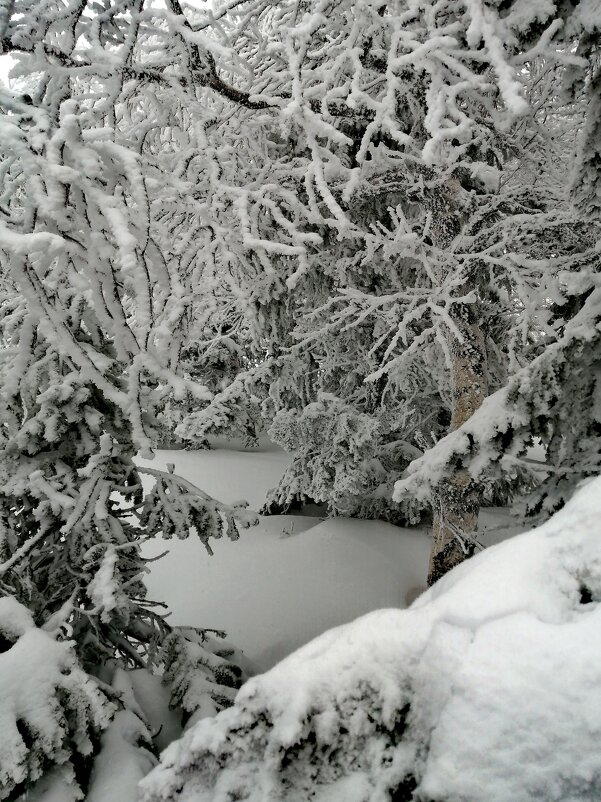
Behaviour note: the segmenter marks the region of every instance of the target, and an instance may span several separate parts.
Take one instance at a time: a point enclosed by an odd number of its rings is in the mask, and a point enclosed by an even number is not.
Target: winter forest
[[[0,801],[30,802],[600,802],[601,793],[601,0],[0,0]]]

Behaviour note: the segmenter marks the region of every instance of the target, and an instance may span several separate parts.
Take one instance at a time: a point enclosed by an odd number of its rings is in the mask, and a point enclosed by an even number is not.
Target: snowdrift
[[[442,802],[597,802],[601,797],[601,594],[601,478],[585,484],[566,507],[542,527],[492,547],[453,571],[406,610],[381,610],[324,634],[242,688],[233,707],[213,719],[202,721],[163,752],[160,765],[141,783],[144,802],[223,802],[236,799],[248,802],[363,802],[415,800]]]

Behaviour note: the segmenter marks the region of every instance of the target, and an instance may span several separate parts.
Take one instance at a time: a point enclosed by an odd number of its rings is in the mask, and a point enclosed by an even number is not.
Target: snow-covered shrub
[[[64,801],[84,798],[79,785],[85,763],[91,765],[92,754],[99,749],[100,732],[108,725],[115,708],[98,686],[78,665],[72,643],[58,641],[50,633],[36,627],[29,611],[12,597],[0,598],[0,799],[15,798],[33,786],[44,774],[47,787],[60,788]]]
[[[246,446],[257,445],[257,435],[260,424],[259,406],[245,393],[235,393],[235,384],[230,391],[226,391],[227,400],[220,396],[204,406],[195,401],[186,412],[180,408],[173,417],[173,429],[175,436],[191,447],[206,447],[207,437],[224,435],[231,438],[240,437]]]
[[[246,336],[244,332],[238,332],[236,339],[221,332],[202,331],[195,340],[196,329],[189,333],[190,344],[182,351],[181,359],[182,368],[186,376],[200,382],[217,395],[215,402],[201,403],[191,395],[186,398],[171,399],[161,417],[170,435],[190,448],[207,448],[209,436],[241,437],[246,446],[256,445],[258,433],[261,427],[260,410],[256,399],[242,385],[236,384],[235,378],[248,367],[248,355],[244,347]],[[206,304],[202,303],[195,313],[207,315]]]
[[[163,754],[161,763],[142,784],[144,802],[222,802],[236,799],[251,802],[381,802],[389,799],[426,802],[596,802],[601,796],[601,640],[601,478],[582,486],[572,501],[543,526],[491,548],[458,567],[418,599],[409,610],[382,610],[324,634],[242,688],[233,707],[211,720],[199,723]]]
[[[248,664],[242,654],[227,643],[222,632],[175,626],[164,640],[157,656],[161,674],[145,669],[125,670],[113,662],[97,668],[97,673],[117,709],[100,740],[98,753],[89,764],[86,802],[138,802],[137,784],[157,762],[157,755],[170,743],[181,736],[184,728],[231,705],[236,691],[248,675]]]
[[[101,738],[99,753],[94,761],[89,784],[85,797],[86,802],[108,802],[113,799],[122,802],[135,802],[137,795],[137,785],[157,762],[153,749],[151,737],[144,719],[131,709],[130,699],[127,706],[117,711]],[[55,802],[64,802],[60,796]]]
[[[169,687],[171,696],[170,706],[182,709],[185,723],[214,715],[232,704],[237,691],[247,677],[247,664],[242,654],[224,641],[225,633],[215,630],[203,630],[191,627],[176,627],[163,643],[162,656],[164,669],[163,682]]]
[[[270,437],[292,455],[292,461],[275,489],[270,492],[265,507],[286,510],[290,505],[308,500],[326,504],[330,514],[359,517],[383,517],[394,520],[413,518],[420,511],[408,505],[396,505],[390,501],[393,485],[417,450],[408,443],[401,441],[394,442],[387,431],[388,438],[381,436],[385,424],[380,416],[362,413],[345,401],[328,394],[321,394],[319,399],[301,409],[282,410],[277,413],[269,430]]]

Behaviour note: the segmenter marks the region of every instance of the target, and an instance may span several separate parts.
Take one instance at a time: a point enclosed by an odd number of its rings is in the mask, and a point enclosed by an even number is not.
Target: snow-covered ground
[[[169,550],[167,556],[153,563],[148,581],[149,597],[169,603],[173,623],[224,629],[232,643],[241,648],[259,671],[264,671],[300,646],[331,627],[349,622],[370,611],[388,607],[405,608],[424,588],[430,542],[425,531],[402,529],[384,522],[341,519],[325,520],[298,515],[262,517],[259,525],[243,532],[239,541],[212,541],[214,556],[210,557],[198,539],[157,541],[145,547],[147,557]],[[160,451],[150,465],[160,469],[173,462],[177,473],[220,500],[229,503],[245,498],[253,509],[261,508],[267,491],[276,485],[290,458],[268,442],[253,451],[219,441],[213,451]],[[492,527],[490,542],[496,541],[508,535],[506,511],[491,511],[483,513],[483,525]]]
[[[196,725],[162,754],[160,766],[143,781],[146,802],[208,802],[235,798],[255,802],[373,802],[386,799],[466,802],[598,802],[601,798],[601,546],[601,478],[582,486],[567,506],[541,527],[491,548],[454,569],[406,610],[379,610],[321,636],[242,688],[233,707]]]

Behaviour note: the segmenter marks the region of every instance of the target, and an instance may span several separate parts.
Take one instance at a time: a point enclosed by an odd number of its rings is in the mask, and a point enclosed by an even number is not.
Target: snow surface
[[[494,546],[453,570],[406,610],[380,610],[322,635],[265,674],[250,680],[239,692],[235,706],[213,719],[199,723],[163,753],[161,763],[142,783],[145,801],[218,802],[236,798],[252,802],[373,802],[390,798],[469,802],[597,802],[601,797],[601,518],[601,478],[583,486],[567,506],[543,526]],[[417,785],[415,796],[397,791],[404,784],[406,789]]]
[[[350,621],[370,611],[384,607],[405,607],[424,588],[430,542],[423,531],[402,529],[384,522],[342,519],[325,520],[299,515],[261,517],[260,525],[242,531],[240,541],[210,541],[215,554],[210,558],[198,539],[159,541],[146,545],[146,557],[169,550],[168,556],[151,564],[151,572],[147,580],[150,598],[167,602],[173,613],[170,623],[226,630],[229,640],[243,651],[259,671],[265,670],[298,647],[332,627]],[[160,451],[152,462],[139,460],[140,464],[162,469],[174,462],[175,472],[227,504],[245,498],[253,509],[261,508],[268,490],[275,486],[291,459],[287,454],[266,443],[260,450],[240,451],[221,443],[218,449],[203,451]]]
[[[88,791],[85,802],[134,802],[137,796],[137,788],[140,781],[156,763],[154,756],[147,749],[137,747],[137,742],[146,736],[147,731],[140,719],[130,710],[118,710],[102,736],[101,749],[95,760]]]
[[[14,63],[14,59],[10,55],[6,54],[2,54],[0,57],[0,86],[4,85],[8,87],[8,74]]]

